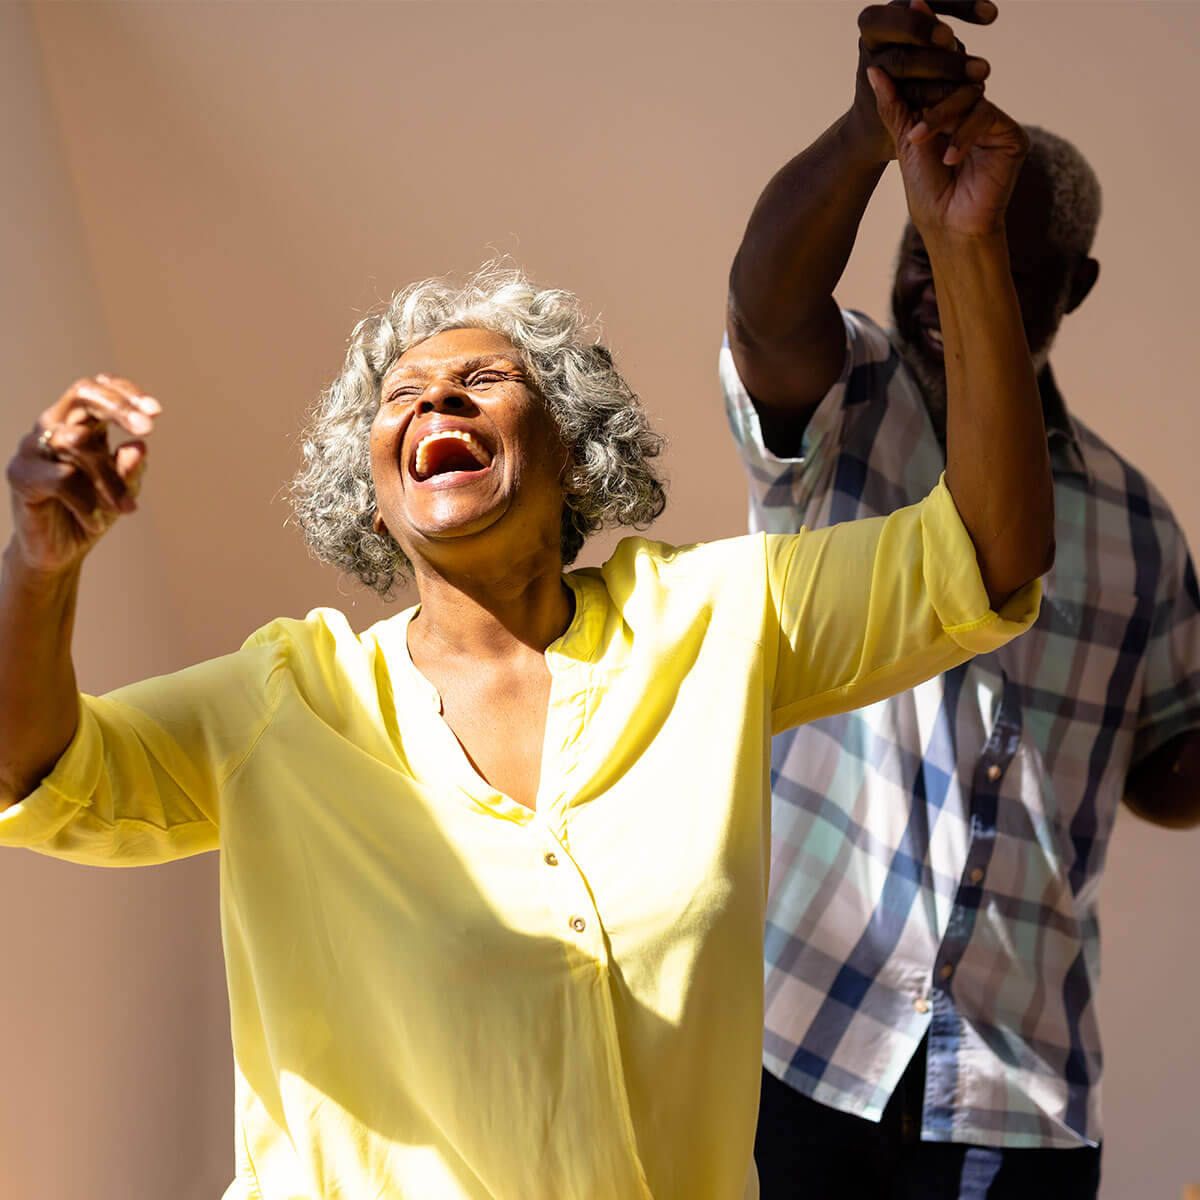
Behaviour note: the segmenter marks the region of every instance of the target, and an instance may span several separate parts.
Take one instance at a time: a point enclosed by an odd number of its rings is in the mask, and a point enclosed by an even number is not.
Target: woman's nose
[[[423,393],[417,405],[417,412],[422,413],[441,411],[458,411],[466,406],[466,397],[461,388],[449,381],[442,380],[431,384]]]

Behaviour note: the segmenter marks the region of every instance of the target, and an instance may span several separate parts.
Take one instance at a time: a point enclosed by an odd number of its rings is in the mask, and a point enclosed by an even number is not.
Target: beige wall
[[[494,252],[509,252],[540,278],[574,288],[601,314],[620,361],[671,440],[672,503],[655,532],[678,542],[741,531],[746,497],[714,385],[726,270],[751,203],[769,174],[843,108],[850,94],[856,6],[846,3],[343,3],[56,3],[2,9],[4,159],[24,168],[0,233],[6,266],[4,331],[11,381],[0,418],[7,445],[76,373],[113,368],[142,382],[168,407],[154,442],[143,512],[112,537],[91,563],[79,651],[83,683],[96,689],[229,649],[270,616],[333,602],[365,625],[380,607],[305,558],[278,494],[294,465],[298,415],[336,369],[350,324],[378,297],[416,276],[469,267]],[[10,1006],[0,1117],[0,1199],[215,1197],[231,1171],[229,1088],[211,862],[130,874],[87,872],[10,854],[0,875]],[[1200,546],[1191,340],[1200,247],[1193,228],[1198,174],[1187,94],[1200,27],[1200,6],[1187,3],[1004,2],[1001,25],[971,39],[995,64],[992,95],[1019,115],[1073,137],[1095,163],[1106,186],[1099,289],[1065,328],[1054,361],[1070,405],[1155,478]],[[1197,1132],[1199,840],[1121,821],[1104,892],[1108,1127],[1105,1197],[1177,1196],[1185,1178],[1200,1178]],[[843,301],[882,315],[903,201],[893,178],[880,191],[839,294]]]
[[[215,906],[215,861],[200,860],[144,871],[95,871],[21,852],[6,852],[0,870],[0,935],[4,1004],[0,1059],[0,1192],[1,1200],[146,1199],[212,1200],[228,1182],[231,1063]],[[36,414],[75,377],[117,360],[49,99],[33,24],[27,10],[0,5],[0,140],[6,165],[0,232],[4,285],[0,297],[0,338],[6,375],[0,430],[5,459]],[[183,665],[153,524],[141,516],[123,523],[86,572],[78,624],[76,660],[81,686],[93,692]],[[9,539],[8,503],[0,511],[0,545]]]

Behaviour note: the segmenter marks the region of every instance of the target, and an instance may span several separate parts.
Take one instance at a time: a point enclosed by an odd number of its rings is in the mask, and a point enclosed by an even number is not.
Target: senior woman
[[[998,272],[995,238],[962,239],[920,195],[922,177],[942,178],[937,154],[915,138],[902,157],[912,208],[938,273],[950,386],[950,482],[892,517],[793,536],[755,536],[681,549],[628,538],[603,568],[563,572],[592,529],[652,520],[664,502],[650,462],[658,447],[634,396],[566,293],[537,289],[516,273],[488,269],[458,288],[437,279],[408,287],[383,315],[363,322],[310,430],[296,493],[299,518],[315,551],[383,593],[411,568],[421,603],[359,634],[333,609],[270,624],[230,656],[96,698],[77,696],[68,648],[81,559],[132,500],[146,447],[139,439],[109,455],[106,425],[144,437],[160,407],[131,383],[105,376],[79,382],[42,417],[10,466],[17,523],[0,590],[1,840],[83,862],[136,865],[220,848],[222,921],[237,1072],[237,1172],[229,1198],[493,1197],[508,1200],[726,1199],[757,1194],[752,1158],[762,1015],[760,951],[768,854],[768,742],[772,730],[882,697],[1003,642],[1031,622],[1050,542],[1049,478],[1037,394],[1011,287]],[[995,171],[1009,185],[1021,158],[1020,132],[998,115],[990,121]],[[992,292],[993,321],[969,325],[953,316],[984,285]],[[886,79],[878,84],[900,132],[901,107]]]

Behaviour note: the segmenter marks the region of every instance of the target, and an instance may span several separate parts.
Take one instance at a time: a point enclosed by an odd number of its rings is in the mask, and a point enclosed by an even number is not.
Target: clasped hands
[[[991,71],[987,60],[968,54],[951,26],[939,18],[940,14],[978,25],[993,23],[999,11],[990,0],[910,0],[895,0],[890,4],[869,6],[859,15],[859,60],[853,117],[881,159],[898,158],[912,222],[925,239],[941,235],[971,237],[1002,233],[1006,208],[1029,141],[1019,124],[984,97],[984,81]]]

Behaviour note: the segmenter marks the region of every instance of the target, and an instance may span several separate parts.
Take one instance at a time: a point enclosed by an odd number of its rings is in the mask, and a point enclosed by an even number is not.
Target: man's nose
[[[423,414],[439,411],[460,411],[467,405],[467,398],[462,388],[450,380],[439,380],[430,384],[421,396],[417,406],[417,412]]]

